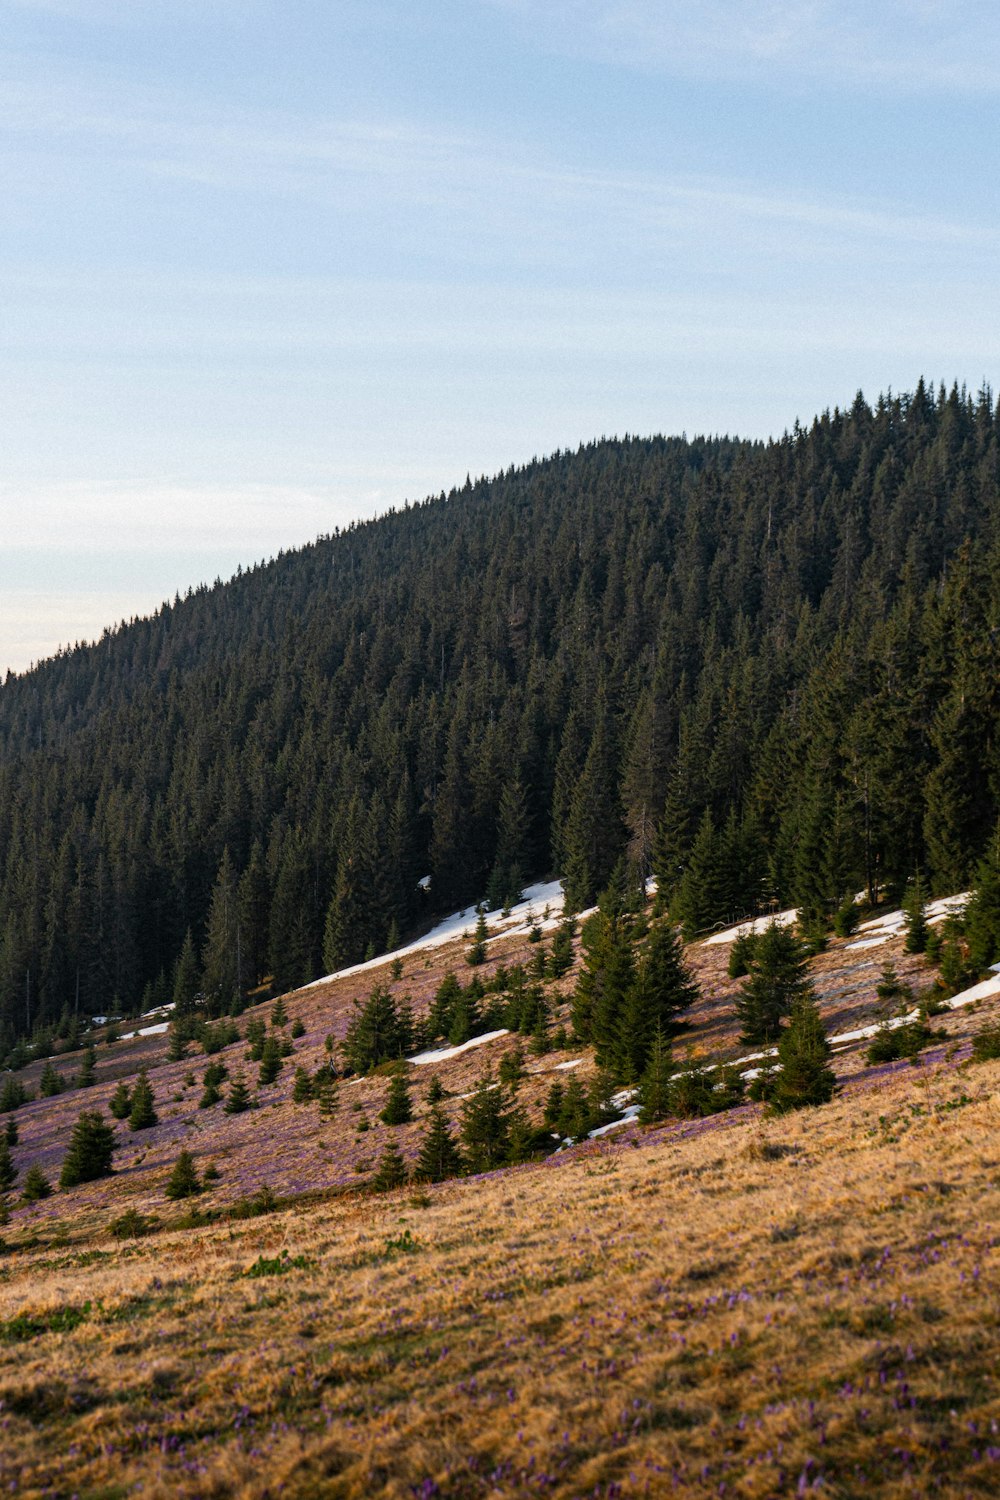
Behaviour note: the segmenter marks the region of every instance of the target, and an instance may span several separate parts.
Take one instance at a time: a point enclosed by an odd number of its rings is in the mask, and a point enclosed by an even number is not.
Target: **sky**
[[[999,9],[994,0],[800,0],[274,0],[0,0],[0,678],[197,585],[396,505],[603,435],[721,432],[766,438],[854,397],[912,388],[917,380],[1000,385]]]

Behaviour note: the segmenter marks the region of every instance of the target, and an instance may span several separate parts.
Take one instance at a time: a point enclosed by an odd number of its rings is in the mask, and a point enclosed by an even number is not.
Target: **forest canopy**
[[[335,534],[182,599],[0,685],[0,1056],[20,1037],[67,1016],[135,1009],[143,996],[228,1009],[267,975],[279,991],[386,948],[429,917],[485,895],[501,900],[543,872],[563,875],[572,906],[587,907],[622,860],[636,880],[653,871],[688,932],[780,902],[828,916],[854,890],[897,893],[920,871],[933,893],[961,889],[992,840],[1000,808],[1000,417],[990,394],[920,385],[910,395],[855,402],[765,445],[729,439],[625,438],[563,452]]]

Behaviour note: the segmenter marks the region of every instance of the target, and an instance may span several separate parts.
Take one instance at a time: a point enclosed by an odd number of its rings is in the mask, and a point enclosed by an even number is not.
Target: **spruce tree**
[[[742,1026],[742,1040],[748,1044],[767,1045],[777,1040],[783,1019],[789,1014],[795,1001],[812,992],[806,974],[806,952],[791,928],[772,922],[759,936],[748,976],[736,1000],[736,1011]]]
[[[317,1103],[320,1115],[325,1118],[329,1118],[336,1112],[339,1097],[337,1083],[333,1072],[329,1066],[318,1068],[312,1082],[313,1097]]]
[[[432,1106],[438,1103],[444,1098],[445,1094],[444,1088],[438,1075],[436,1073],[431,1076],[428,1089],[427,1098],[427,1102]]]
[[[292,1094],[292,1102],[302,1104],[311,1102],[313,1098],[313,1084],[308,1071],[305,1067],[300,1065],[296,1068]]]
[[[82,1111],[74,1127],[60,1174],[60,1187],[68,1188],[111,1174],[115,1141],[112,1127],[106,1123],[100,1111]]]
[[[780,1070],[775,1077],[771,1094],[771,1106],[778,1112],[827,1103],[832,1097],[837,1079],[828,1064],[830,1048],[814,999],[808,994],[802,994],[795,1000],[789,1025],[782,1032],[778,1045]]]
[[[134,1132],[155,1126],[159,1120],[156,1113],[154,1093],[145,1069],[141,1069],[131,1094],[131,1108],[129,1116],[129,1128]]]
[[[10,1149],[5,1135],[0,1135],[0,1195],[5,1195],[11,1190],[17,1177],[18,1173],[11,1156]]]
[[[371,1187],[376,1191],[392,1191],[405,1185],[408,1179],[408,1168],[394,1140],[390,1140],[386,1146],[380,1159],[378,1167],[371,1181]]]
[[[228,846],[225,846],[210,900],[202,962],[201,987],[214,1014],[227,1012],[242,993],[243,976],[240,972],[243,959],[237,877]]]
[[[903,909],[905,918],[906,936],[904,947],[907,953],[921,953],[925,951],[927,941],[928,929],[925,912],[927,896],[922,877],[918,871],[908,886],[904,896]]]
[[[47,1061],[39,1080],[39,1093],[41,1097],[54,1097],[65,1090],[65,1081],[62,1076],[53,1066],[51,1061]]]
[[[9,1146],[13,1146],[18,1144],[19,1135],[17,1123],[14,1116],[8,1117],[4,1131],[5,1138]]]
[[[124,1080],[120,1080],[109,1102],[109,1111],[116,1120],[123,1120],[130,1114],[132,1105],[130,1091]]]
[[[277,1079],[283,1065],[280,1044],[277,1038],[273,1035],[269,1035],[266,1039],[262,1048],[258,1078],[258,1085],[263,1086],[269,1085]]]
[[[478,966],[485,962],[487,951],[487,942],[489,935],[489,931],[484,910],[480,910],[471,946],[466,955],[466,962],[471,966]]]
[[[359,1074],[366,1073],[383,1062],[403,1057],[412,1040],[410,1029],[393,996],[386,986],[377,984],[365,1002],[356,1002],[343,1044],[344,1057],[351,1070]]]
[[[461,1132],[462,1145],[471,1171],[475,1173],[486,1172],[502,1164],[506,1158],[509,1145],[509,1114],[504,1090],[495,1082],[489,1069],[478,1078],[473,1096],[463,1104]]]
[[[165,1189],[166,1196],[174,1201],[200,1193],[203,1189],[203,1184],[197,1172],[192,1155],[185,1149],[181,1150]]]
[[[413,1119],[412,1106],[406,1076],[402,1070],[392,1075],[387,1101],[380,1115],[380,1119],[388,1125],[395,1126],[407,1123]]]
[[[240,1076],[231,1081],[228,1093],[223,1108],[225,1114],[237,1114],[247,1111],[251,1106],[250,1094],[246,1084]]]
[[[205,1070],[203,1076],[203,1092],[199,1100],[199,1109],[206,1109],[214,1107],[222,1097],[220,1086],[226,1075],[227,1070],[223,1063],[211,1063]]]
[[[96,1053],[91,1043],[84,1051],[76,1081],[77,1088],[87,1088],[95,1085]]]
[[[1000,828],[993,837],[990,850],[977,868],[974,887],[964,917],[965,936],[968,943],[970,964],[977,970],[984,970],[1000,960]]]
[[[39,1201],[50,1196],[52,1192],[51,1184],[39,1165],[34,1164],[27,1169],[22,1186],[22,1198],[24,1202],[31,1203]]]
[[[193,1014],[197,1008],[198,997],[201,992],[201,973],[191,929],[188,928],[174,969],[173,990],[174,1020],[180,1020]]]
[[[438,1182],[458,1175],[463,1169],[462,1157],[452,1136],[447,1119],[440,1105],[434,1104],[431,1109],[429,1126],[421,1144],[415,1175],[417,1181]]]
[[[655,1033],[646,1066],[639,1083],[640,1123],[647,1124],[664,1117],[670,1112],[670,1089],[673,1072],[673,1064],[669,1045],[660,1026]]]

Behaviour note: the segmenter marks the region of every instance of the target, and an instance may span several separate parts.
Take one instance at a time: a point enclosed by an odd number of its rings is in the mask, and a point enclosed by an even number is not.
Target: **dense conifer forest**
[[[71,649],[0,687],[0,1056],[21,1037],[89,1015],[203,995],[220,1014],[268,976],[278,992],[385,949],[432,916],[488,894],[497,904],[544,871],[563,874],[572,907],[589,906],[617,865],[636,880],[653,872],[689,935],[732,917],[794,902],[823,922],[856,890],[897,893],[919,873],[933,892],[958,890],[995,850],[1000,797],[1000,415],[989,392],[933,391],[920,383],[912,395],[856,402],[770,443],[654,438],[594,442],[356,526],[189,595],[87,647]]]

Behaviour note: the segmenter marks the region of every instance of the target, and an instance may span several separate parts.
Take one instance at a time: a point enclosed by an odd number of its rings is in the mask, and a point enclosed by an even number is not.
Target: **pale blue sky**
[[[919,0],[782,4],[751,0],[321,0],[0,0],[0,674],[196,584],[356,518],[601,434],[718,431],[767,436],[855,395],[912,387],[917,377],[998,384],[1000,224],[996,183],[1000,7]]]

